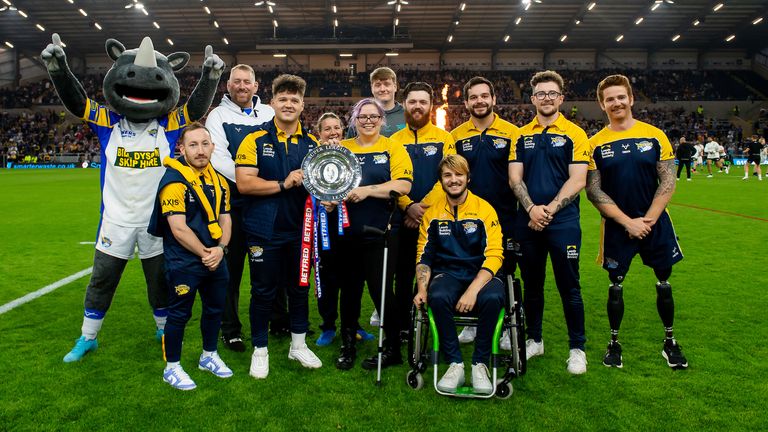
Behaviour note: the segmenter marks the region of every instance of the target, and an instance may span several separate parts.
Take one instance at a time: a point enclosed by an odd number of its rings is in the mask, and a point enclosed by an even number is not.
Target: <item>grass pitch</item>
[[[636,259],[624,285],[626,311],[620,339],[624,347],[624,369],[603,368],[601,358],[609,337],[605,305],[609,281],[604,271],[594,263],[598,244],[599,215],[585,199],[581,201],[583,238],[581,273],[586,314],[588,374],[576,377],[566,373],[567,337],[560,301],[549,272],[544,323],[545,355],[531,360],[527,374],[513,382],[515,392],[509,400],[468,401],[438,396],[429,385],[416,393],[405,384],[406,366],[385,369],[381,389],[374,386],[375,375],[358,367],[343,373],[332,367],[339,345],[314,349],[325,365],[312,372],[287,359],[288,339],[270,338],[270,377],[262,382],[248,377],[250,353],[220,352],[236,376],[223,381],[194,368],[201,346],[199,331],[199,301],[187,331],[182,361],[199,387],[194,392],[178,392],[162,382],[163,361],[159,345],[153,340],[154,328],[138,261],[129,263],[99,338],[100,348],[77,364],[63,364],[62,359],[80,333],[85,277],[0,316],[3,362],[0,373],[0,430],[308,430],[391,431],[412,430],[660,430],[765,430],[768,420],[765,408],[768,369],[767,280],[765,268],[768,241],[767,181],[742,181],[739,169],[730,174],[679,182],[670,209],[685,257],[675,268],[671,279],[676,305],[675,332],[691,365],[687,371],[671,371],[661,356],[663,330],[655,308],[654,275]],[[0,305],[89,267],[92,259],[94,239],[99,215],[98,171],[94,170],[0,171],[4,209],[0,229]],[[247,329],[247,280],[245,276],[241,314]],[[375,353],[374,343],[359,344],[359,358]],[[315,331],[320,321],[313,301],[310,318]]]

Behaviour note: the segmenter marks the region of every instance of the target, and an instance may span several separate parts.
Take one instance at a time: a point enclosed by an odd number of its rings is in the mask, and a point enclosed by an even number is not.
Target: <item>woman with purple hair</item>
[[[346,198],[350,225],[339,239],[336,247],[338,260],[346,266],[338,275],[341,289],[340,304],[342,343],[336,367],[343,370],[352,369],[356,357],[355,337],[358,326],[363,288],[367,284],[369,293],[377,310],[381,310],[380,299],[383,267],[384,236],[362,229],[365,225],[385,232],[389,221],[392,191],[401,196],[410,192],[412,179],[412,163],[404,147],[381,135],[381,129],[386,121],[384,108],[375,100],[369,97],[360,101],[353,108],[349,121],[354,123],[357,133],[356,137],[344,140],[339,143],[354,153],[360,162],[362,170],[362,178],[359,186],[352,190]],[[402,364],[398,325],[396,320],[385,320],[383,324],[386,337],[381,367]],[[392,242],[397,236],[391,235],[385,288],[386,292],[385,309],[396,315],[394,297],[392,293],[392,277],[396,260],[393,255],[397,248]],[[375,355],[362,361],[362,368],[370,370],[377,369],[379,357]]]

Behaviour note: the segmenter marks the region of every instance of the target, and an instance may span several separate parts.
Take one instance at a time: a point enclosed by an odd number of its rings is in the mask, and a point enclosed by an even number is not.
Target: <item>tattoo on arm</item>
[[[588,172],[586,190],[587,196],[590,201],[597,206],[603,204],[615,205],[615,203],[601,188],[601,178],[599,170],[593,170]]]
[[[659,179],[659,187],[658,185],[654,198],[663,195],[674,193],[675,185],[674,160],[658,161],[657,164],[657,171]]]
[[[579,193],[579,192],[567,197],[561,198],[559,195],[555,197],[553,201],[557,202],[557,207],[556,205],[555,211],[556,213],[560,211],[560,210],[568,205],[572,202],[578,197]]]
[[[515,183],[512,188],[514,194],[517,198],[523,208],[526,212],[530,207],[534,205],[529,195],[527,187],[524,182]]]
[[[419,287],[424,287],[428,286],[429,279],[431,271],[430,267],[424,264],[417,264],[416,268],[417,278],[417,283]]]

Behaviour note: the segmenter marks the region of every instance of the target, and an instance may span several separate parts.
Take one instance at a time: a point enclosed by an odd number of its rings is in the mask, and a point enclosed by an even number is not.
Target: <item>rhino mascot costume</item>
[[[223,61],[206,46],[201,79],[185,104],[175,109],[180,97],[179,84],[174,74],[186,65],[190,57],[188,53],[178,52],[166,56],[154,50],[151,39],[146,36],[138,49],[127,50],[117,39],[106,40],[106,52],[115,62],[104,78],[103,93],[108,106],[101,105],[86,95],[82,86],[70,69],[58,34],[54,34],[53,39],[40,56],[64,105],[72,114],[85,121],[98,138],[101,146],[101,213],[92,274],[85,295],[82,334],[63,361],[68,362],[78,361],[87,353],[98,348],[97,335],[128,260],[132,258],[137,245],[145,277],[149,301],[157,327],[155,334],[158,340],[162,339],[166,319],[167,291],[164,274],[162,240],[147,233],[158,184],[165,171],[161,160],[174,154],[176,142],[187,124],[204,116],[213,100],[224,66]]]

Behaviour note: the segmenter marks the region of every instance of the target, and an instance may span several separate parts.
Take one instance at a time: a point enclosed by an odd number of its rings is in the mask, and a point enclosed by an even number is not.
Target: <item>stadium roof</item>
[[[768,47],[768,0],[486,0],[269,0],[0,0],[0,43],[14,46],[26,55],[37,55],[50,40],[53,32],[60,34],[69,52],[83,54],[104,52],[104,40],[113,36],[129,47],[138,45],[143,36],[150,35],[160,51],[184,50],[196,52],[211,43],[217,52],[307,52],[316,53],[404,51],[415,49],[439,50],[494,49],[647,49],[652,50],[678,47],[705,50],[742,48],[752,52]]]

